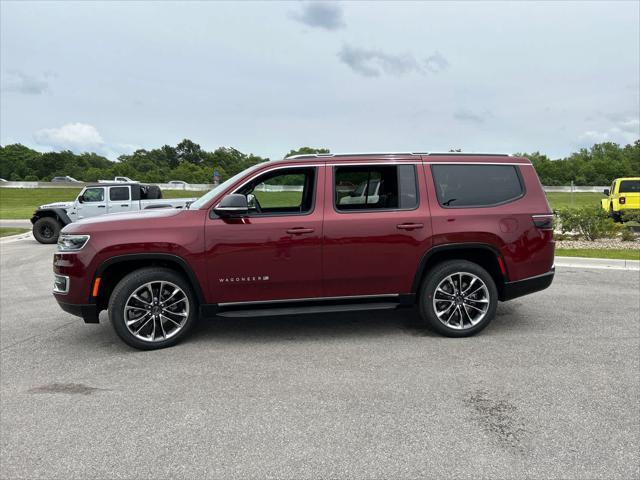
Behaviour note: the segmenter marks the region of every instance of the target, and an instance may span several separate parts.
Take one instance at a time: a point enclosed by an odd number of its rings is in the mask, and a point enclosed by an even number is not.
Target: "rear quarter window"
[[[439,203],[442,207],[449,208],[474,207],[487,207],[507,203],[523,196],[524,192],[523,184],[517,167],[512,165],[488,165],[448,164],[446,165],[432,165],[431,169]]]

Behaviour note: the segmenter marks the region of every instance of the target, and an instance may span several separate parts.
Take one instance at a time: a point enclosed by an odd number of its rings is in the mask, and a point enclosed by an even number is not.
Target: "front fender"
[[[34,213],[30,220],[32,224],[36,224],[34,223],[41,218],[46,217],[51,217],[56,219],[60,222],[62,226],[65,226],[73,222],[72,221],[67,214],[66,210],[59,208],[47,208],[45,209],[37,209]]]

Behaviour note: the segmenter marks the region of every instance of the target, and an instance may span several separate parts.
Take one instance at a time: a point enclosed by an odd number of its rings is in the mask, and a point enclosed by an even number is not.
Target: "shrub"
[[[613,222],[608,216],[607,212],[598,207],[589,206],[573,209],[562,209],[558,211],[558,215],[561,226],[561,233],[576,232],[581,236],[588,240],[593,241],[599,238],[615,238],[622,227]]]
[[[621,240],[624,241],[635,241],[636,237],[634,233],[631,228],[627,227],[624,227],[621,233]]]
[[[633,209],[635,210],[622,210],[621,213],[621,217],[623,222],[627,222],[632,221],[640,223],[640,210],[639,210]]]

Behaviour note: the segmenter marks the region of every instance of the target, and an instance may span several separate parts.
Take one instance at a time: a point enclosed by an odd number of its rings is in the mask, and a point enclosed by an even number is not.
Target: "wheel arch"
[[[482,243],[456,243],[454,244],[446,244],[434,246],[423,255],[417,270],[415,274],[412,286],[412,292],[417,298],[420,288],[428,273],[434,266],[448,260],[467,260],[477,264],[484,268],[491,276],[495,282],[499,298],[502,301],[505,297],[504,285],[508,279],[508,272],[503,258],[498,249],[494,245]]]
[[[91,298],[98,306],[98,311],[106,309],[112,292],[115,287],[122,278],[133,271],[148,267],[165,267],[183,275],[190,285],[199,304],[203,305],[205,301],[201,286],[195,273],[186,260],[179,256],[173,254],[159,253],[144,253],[142,254],[128,254],[111,257],[103,262],[97,269],[92,280],[91,287],[95,284],[96,278],[100,277],[99,293],[97,298]]]
[[[62,227],[72,223],[65,210],[60,208],[52,208],[48,209],[40,209],[36,210],[30,220],[32,224],[35,224],[39,219],[47,217],[54,218],[60,223]]]

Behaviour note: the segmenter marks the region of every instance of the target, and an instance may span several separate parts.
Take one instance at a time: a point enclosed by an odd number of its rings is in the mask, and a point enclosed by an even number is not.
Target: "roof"
[[[104,187],[123,186],[144,185],[146,185],[138,182],[108,182],[101,183],[103,182],[99,183],[88,183],[87,182],[86,187]]]

